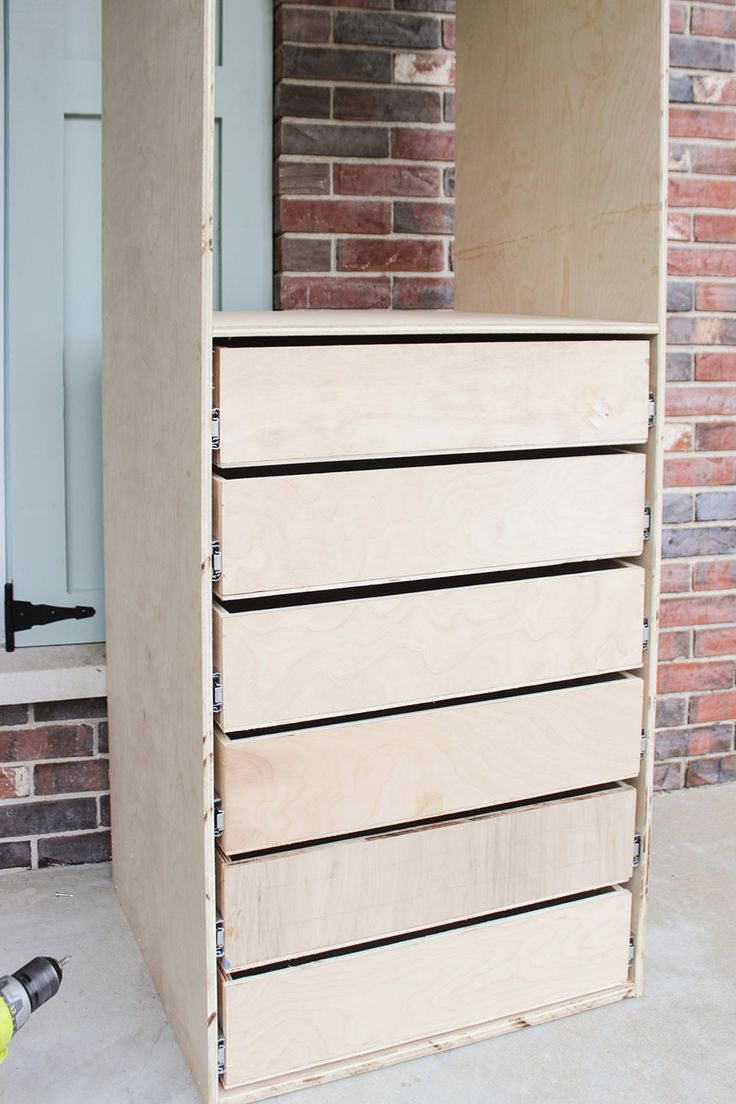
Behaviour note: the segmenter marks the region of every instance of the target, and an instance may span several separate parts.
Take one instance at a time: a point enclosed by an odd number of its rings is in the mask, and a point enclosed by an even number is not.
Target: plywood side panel
[[[582,892],[625,881],[632,871],[635,790],[619,786],[596,793],[394,832],[316,846],[238,862],[218,858],[218,903],[225,925],[225,958],[231,971],[369,941]]]
[[[211,0],[172,0],[164,5],[141,0],[103,0],[103,374],[104,498],[108,693],[110,724],[114,883],[189,1066],[206,1101],[216,1098],[216,991],[214,973],[214,862],[211,821],[212,741],[210,698],[209,512],[210,450],[205,412],[210,406],[211,172],[213,52],[213,6]]]
[[[661,165],[662,74],[666,61],[661,44],[666,5],[660,0],[467,0],[458,7],[456,301],[458,309],[589,318],[599,316],[652,323],[660,321],[659,272],[663,207]]]
[[[631,896],[623,890],[444,933],[229,982],[219,979],[227,1042],[226,1087],[256,1081],[352,1056],[362,1056],[407,1041],[408,1033],[419,1039],[620,985],[626,980]]]
[[[218,720],[227,732],[448,698],[630,668],[641,662],[644,573],[638,566],[617,566],[595,571],[527,578],[507,582],[423,591],[400,595],[234,613],[215,607],[214,661],[223,681],[223,708]]]
[[[646,391],[649,349],[646,340],[612,340],[598,341],[469,342],[272,347],[217,347],[215,361],[215,401],[221,416],[221,446],[215,462],[222,467],[301,461],[627,443],[645,440],[647,427]]]
[[[225,832],[219,843],[226,854],[253,851],[512,802],[605,783],[634,775],[639,770],[643,683],[640,678],[630,677],[593,684],[328,726],[275,735],[230,740],[216,729],[215,766],[216,786],[225,810]]]
[[[223,570],[214,591],[225,598],[466,573],[641,554],[643,543],[645,457],[632,451],[605,455],[574,456],[489,463],[467,463],[242,479],[214,478],[215,532],[222,545]]]

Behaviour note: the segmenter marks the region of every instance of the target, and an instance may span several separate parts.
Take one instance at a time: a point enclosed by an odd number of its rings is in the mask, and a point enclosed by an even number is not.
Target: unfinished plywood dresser
[[[652,763],[663,348],[663,49],[667,24],[661,0],[551,4],[546,0],[463,0],[459,15],[457,312],[212,314],[214,0],[105,0],[103,28],[103,298],[106,599],[115,886],[205,1104],[239,1104],[497,1035],[641,992]]]

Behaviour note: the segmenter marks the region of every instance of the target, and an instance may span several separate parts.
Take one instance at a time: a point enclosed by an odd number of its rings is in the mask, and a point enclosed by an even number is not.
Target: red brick
[[[455,59],[454,54],[434,52],[399,52],[394,55],[394,81],[398,84],[444,86],[454,86],[456,76]]]
[[[442,27],[442,41],[446,49],[455,51],[456,47],[456,22],[454,18],[443,20]]]
[[[277,196],[290,195],[328,195],[330,191],[330,167],[328,163],[312,162],[291,162],[281,159],[277,164],[275,172],[275,191]]]
[[[342,271],[402,272],[442,271],[444,264],[444,250],[443,243],[437,240],[399,239],[386,237],[375,239],[349,239],[340,241],[338,245],[338,269]]]
[[[436,123],[441,121],[442,115],[440,94],[436,91],[395,88],[376,89],[368,88],[349,88],[337,87],[334,92],[333,111],[334,118],[340,120]]]
[[[736,450],[736,423],[730,422],[715,422],[713,423],[701,423],[696,426],[696,448],[701,451],[731,451]]]
[[[451,309],[453,304],[454,284],[452,278],[397,278],[394,283],[393,306],[396,309]]]
[[[697,310],[708,311],[736,311],[736,286],[731,282],[717,284],[700,284],[696,286],[695,306]]]
[[[736,12],[725,11],[697,6],[693,6],[691,20],[691,34],[729,38],[736,37]]]
[[[723,249],[691,248],[670,247],[668,251],[668,271],[671,275],[716,276],[736,276],[736,250]]]
[[[691,697],[689,709],[689,718],[691,722],[726,721],[733,720],[736,716],[736,690],[719,692],[711,692]]]
[[[662,628],[695,626],[718,623],[728,623],[736,620],[736,596],[726,595],[697,595],[690,598],[663,598],[661,603],[660,622]],[[708,719],[722,719],[720,718],[704,718]]]
[[[731,243],[736,242],[736,215],[704,214],[696,214],[694,222],[695,240],[719,243]]]
[[[695,637],[695,656],[701,656],[736,655],[736,625],[725,628],[696,630]]]
[[[657,676],[657,692],[662,693],[674,693],[678,692],[726,690],[734,687],[734,662],[723,662],[711,661],[702,663],[692,662],[682,662],[666,663],[659,666]]]
[[[695,564],[693,572],[693,589],[697,591],[718,590],[728,590],[736,588],[736,560],[723,560],[709,563]],[[726,616],[723,620],[730,620]]]
[[[677,175],[669,178],[669,204],[673,207],[712,207],[733,208],[736,204],[736,181],[702,179]]]
[[[388,309],[391,305],[391,295],[390,280],[389,276],[352,278],[348,277],[286,277],[280,278],[277,284],[278,309]]]
[[[455,153],[455,136],[453,130],[421,128],[397,128],[392,131],[391,144],[391,155],[395,158],[411,160],[444,161],[452,161]]]
[[[306,273],[327,272],[331,270],[332,248],[331,240],[316,238],[295,238],[281,236],[276,239],[274,247],[274,269],[276,273],[285,272],[301,272]]]
[[[736,415],[736,387],[681,384],[669,384],[666,393],[666,416],[691,415]]]
[[[709,352],[709,353],[696,353],[696,365],[695,378],[699,380],[724,381],[736,380],[736,353]],[[733,444],[730,448],[736,448]]]
[[[80,792],[101,791],[109,789],[108,759],[89,759],[74,762],[52,763],[44,763],[36,766],[34,772],[34,792],[38,795],[68,794]]]
[[[279,204],[279,227],[282,232],[305,232],[371,234],[389,233],[391,226],[391,205],[387,202],[340,200],[280,199]]]
[[[736,104],[736,81],[733,77],[710,74],[693,77],[692,85],[693,101],[699,103],[730,105]]]
[[[671,210],[668,214],[668,240],[688,241],[692,240],[693,234],[693,214]]]
[[[668,661],[690,657],[690,634],[686,631],[676,631],[672,632],[662,632],[659,637],[658,652],[658,656],[661,661]]]
[[[22,761],[92,755],[94,749],[93,730],[89,725],[60,724],[0,731],[0,762]]]
[[[664,464],[664,486],[683,488],[711,485],[726,485],[736,481],[736,461],[732,458],[722,457],[700,457],[694,458],[666,457]]]
[[[663,563],[661,567],[661,582],[660,589],[662,593],[680,593],[689,591],[690,587],[690,565],[685,563]]]
[[[687,17],[688,11],[686,5],[679,3],[672,3],[670,6],[670,33],[685,33],[687,26]]]
[[[674,345],[697,344],[713,344],[736,345],[736,318],[712,315],[699,315],[694,317],[673,315],[668,318],[667,325],[667,338],[669,343]]]
[[[426,234],[451,234],[454,229],[454,203],[438,203],[424,202],[420,203],[397,202],[394,206],[393,230],[399,233]]]
[[[690,151],[691,167],[693,172],[715,174],[736,175],[736,147],[727,146],[694,145]]]
[[[678,762],[669,762],[667,763],[656,763],[654,769],[654,789],[658,791],[671,791],[682,787],[682,765]]]
[[[668,759],[677,757],[698,756],[733,751],[733,724],[716,724],[712,725],[659,731],[656,736],[656,755],[658,759]]]
[[[12,798],[20,798],[28,796],[30,792],[30,784],[28,768],[22,765],[21,767],[0,767],[0,800]]]
[[[358,164],[349,163],[334,165],[334,190],[336,194],[349,195],[434,197],[439,195],[441,190],[441,171],[438,167],[423,165],[394,165]]]
[[[669,134],[674,137],[710,138],[732,140],[736,137],[736,112],[705,107],[701,108],[671,107],[669,111]]]
[[[285,41],[301,43],[306,42],[328,42],[331,34],[331,15],[327,12],[313,12],[287,6],[281,6],[277,11],[275,23],[275,43],[279,44]]]

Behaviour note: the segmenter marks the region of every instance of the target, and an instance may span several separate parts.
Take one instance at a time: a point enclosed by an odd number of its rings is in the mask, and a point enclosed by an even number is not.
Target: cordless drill
[[[30,1015],[57,993],[61,985],[63,967],[69,961],[68,957],[60,961],[47,957],[35,957],[12,975],[0,976],[0,1065],[8,1054],[8,1044],[12,1038],[28,1020]]]

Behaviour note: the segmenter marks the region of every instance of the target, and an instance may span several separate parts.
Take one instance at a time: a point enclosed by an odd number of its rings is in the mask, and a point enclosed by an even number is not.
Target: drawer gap
[[[221,975],[231,982],[253,976],[266,974],[298,966],[416,940],[429,936],[471,927],[524,914],[532,913],[558,905],[572,903],[620,892],[619,886],[606,886],[581,893],[548,899],[531,904],[464,919],[392,936],[301,956],[229,972],[224,968],[223,960],[219,960],[218,965]]]
[[[552,333],[477,333],[419,333],[411,334],[387,332],[375,334],[347,334],[331,336],[323,334],[312,336],[306,335],[295,337],[233,335],[233,336],[218,335],[213,338],[213,345],[234,348],[278,348],[323,347],[365,345],[426,345],[480,343],[529,343],[616,341],[638,342],[656,335],[659,328],[649,325],[642,327],[641,332],[608,334],[595,332],[583,333],[565,332],[560,334]]]
[[[293,842],[283,846],[226,854],[218,848],[219,857],[225,864],[231,864],[305,850],[313,847],[326,846],[354,839],[370,840],[393,835],[404,835],[416,830],[422,830],[435,825],[450,824],[492,814],[527,808],[566,799],[568,800],[611,791],[620,787],[621,783],[617,781],[599,785],[593,785],[551,794],[467,810],[454,814],[446,814],[344,833]]]
[[[225,732],[218,725],[218,729],[227,740],[243,740],[266,736],[323,728],[385,717],[443,709],[459,706],[506,699],[517,696],[524,696],[615,681],[631,677],[621,671],[597,675],[585,676],[573,679],[556,681],[440,700],[396,706],[378,710],[368,711],[258,728]]]
[[[364,598],[377,598],[465,587],[488,585],[542,578],[594,573],[620,569],[622,561],[619,557],[595,561],[581,561],[535,567],[489,572],[470,573],[458,576],[444,576],[427,580],[406,580],[394,583],[364,584],[339,588],[229,600],[213,595],[213,600],[228,613],[238,613],[297,606],[321,605]]]
[[[536,449],[530,448],[505,451],[487,451],[396,456],[264,464],[229,467],[212,466],[215,474],[224,479],[264,478],[295,475],[323,474],[341,472],[459,465],[498,463],[528,459],[541,460],[603,456],[634,450],[624,444],[620,446],[610,445]]]

